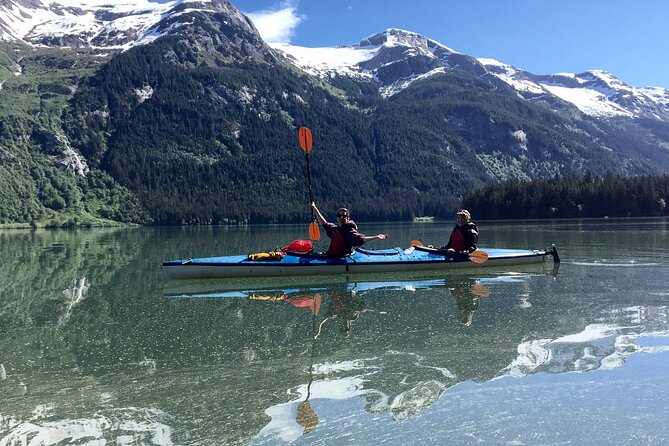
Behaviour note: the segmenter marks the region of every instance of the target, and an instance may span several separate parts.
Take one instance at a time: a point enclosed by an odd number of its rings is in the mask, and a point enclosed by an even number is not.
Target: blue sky
[[[232,4],[252,18],[266,39],[310,47],[348,45],[389,28],[399,28],[420,33],[457,51],[475,57],[493,58],[537,74],[564,72],[579,73],[589,69],[607,70],[626,83],[636,87],[655,86],[669,88],[669,1],[663,0],[422,0],[231,0]]]

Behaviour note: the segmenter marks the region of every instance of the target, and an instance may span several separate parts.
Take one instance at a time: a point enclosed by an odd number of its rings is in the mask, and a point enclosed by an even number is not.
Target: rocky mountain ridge
[[[493,82],[498,81],[528,100],[545,101],[554,105],[556,98],[577,107],[584,114],[601,118],[648,118],[669,122],[669,92],[666,88],[656,87],[637,88],[627,85],[610,73],[595,69],[582,73],[534,74],[493,59],[478,59],[460,53],[425,36],[409,31],[391,28],[362,40],[359,44],[332,48],[304,48],[283,44],[272,45],[302,69],[314,75],[325,77],[339,74],[372,78],[376,81],[383,96],[390,96],[409,86],[413,81],[451,69],[462,70]],[[0,5],[0,40],[20,40],[32,45],[56,47],[88,47],[110,49],[124,49],[145,44],[188,24],[188,20],[179,20],[179,16],[196,11],[223,14],[238,23],[246,22],[252,27],[252,23],[228,2],[213,0],[180,0],[164,3],[141,0],[123,3],[111,3],[106,0],[55,0],[1,0]]]
[[[188,24],[188,19],[178,18],[193,12],[203,12],[225,14],[228,19],[237,23],[244,22],[250,27],[254,27],[250,21],[226,1],[210,0],[177,0],[161,3],[149,0],[137,0],[117,2],[111,2],[107,0],[1,0],[0,5],[0,40],[19,40],[35,46],[60,47],[85,47],[105,49],[128,49],[134,46],[147,44],[164,35],[174,32],[180,27]]]
[[[297,128],[309,126],[314,134],[313,186],[323,210],[345,205],[355,208],[357,219],[409,219],[426,214],[449,218],[465,191],[491,182],[584,173],[633,175],[665,173],[669,168],[669,125],[663,118],[666,108],[664,89],[628,90],[606,74],[535,76],[497,62],[469,57],[423,36],[403,30],[388,30],[351,47],[312,49],[265,44],[249,19],[225,0],[169,2],[140,14],[135,5],[155,3],[138,1],[124,6],[134,13],[123,15],[121,5],[92,0],[51,2],[0,0],[0,18],[4,23],[0,54],[0,179],[10,192],[0,196],[0,222],[35,221],[83,213],[119,221],[164,224],[203,224],[300,221],[308,211],[303,157],[296,144]],[[63,17],[87,17],[110,24],[105,34],[53,33],[51,39],[29,27],[19,40],[8,35],[8,11],[34,21],[39,11]],[[605,94],[617,116],[589,114],[559,92],[562,86]],[[139,17],[151,17],[124,31],[119,23]],[[65,40],[76,45],[60,47]]]
[[[669,89],[658,87],[637,88],[627,85],[612,74],[601,70],[592,70],[577,74],[565,73],[545,75],[536,75],[493,59],[476,58],[462,54],[422,35],[399,29],[389,29],[363,40],[359,44],[332,48],[307,48],[281,44],[271,44],[274,48],[282,52],[293,62],[311,74],[325,78],[337,75],[367,77],[375,79],[383,96],[391,96],[408,87],[413,82],[449,69],[462,70],[488,81],[513,90],[525,99],[544,102],[554,107],[556,99],[571,104],[587,115],[599,118],[648,118],[669,122]]]

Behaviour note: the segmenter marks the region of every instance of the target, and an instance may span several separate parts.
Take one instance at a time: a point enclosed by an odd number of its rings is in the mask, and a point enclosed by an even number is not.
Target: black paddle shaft
[[[311,203],[313,203],[312,186],[311,180],[310,165],[309,158],[309,154],[310,153],[306,152],[306,162],[307,166],[308,182],[308,187],[311,213],[312,215],[312,221],[315,221],[315,216],[313,208],[311,208]]]

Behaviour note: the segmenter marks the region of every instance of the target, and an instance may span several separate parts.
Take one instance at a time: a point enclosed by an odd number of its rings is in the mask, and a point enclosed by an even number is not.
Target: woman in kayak
[[[456,224],[452,231],[447,245],[445,245],[439,249],[447,250],[449,253],[466,255],[478,249],[477,245],[479,238],[479,234],[477,226],[471,221],[471,215],[469,211],[462,209],[456,213]]]
[[[328,222],[319,210],[313,201],[311,205],[331,241],[327,252],[328,256],[339,257],[350,255],[355,247],[361,246],[368,241],[375,239],[383,240],[387,238],[387,234],[380,234],[373,236],[367,236],[359,232],[356,223],[350,219],[350,211],[346,208],[340,208],[337,212],[337,224]]]

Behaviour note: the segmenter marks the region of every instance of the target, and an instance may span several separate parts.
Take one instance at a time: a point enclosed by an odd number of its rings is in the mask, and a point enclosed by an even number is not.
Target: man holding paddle
[[[306,127],[300,127],[298,133],[298,138],[300,147],[305,153],[307,171],[308,187],[310,204],[312,211],[312,221],[309,227],[309,235],[311,240],[320,240],[320,233],[316,219],[317,216],[331,241],[326,254],[333,257],[341,257],[349,255],[353,252],[354,247],[361,246],[366,242],[375,239],[383,240],[387,238],[387,234],[379,234],[375,236],[367,236],[357,231],[357,225],[350,218],[350,213],[348,209],[344,208],[340,208],[337,212],[337,224],[329,223],[318,209],[315,204],[313,197],[311,184],[310,153],[313,147],[313,137],[311,131]]]
[[[320,221],[328,236],[331,240],[327,253],[329,256],[338,257],[349,255],[353,252],[354,247],[361,246],[368,241],[376,239],[385,240],[388,234],[380,234],[373,236],[367,236],[359,232],[356,223],[350,219],[350,211],[346,208],[340,208],[337,212],[337,224],[328,222],[319,210],[313,201],[311,207]]]

